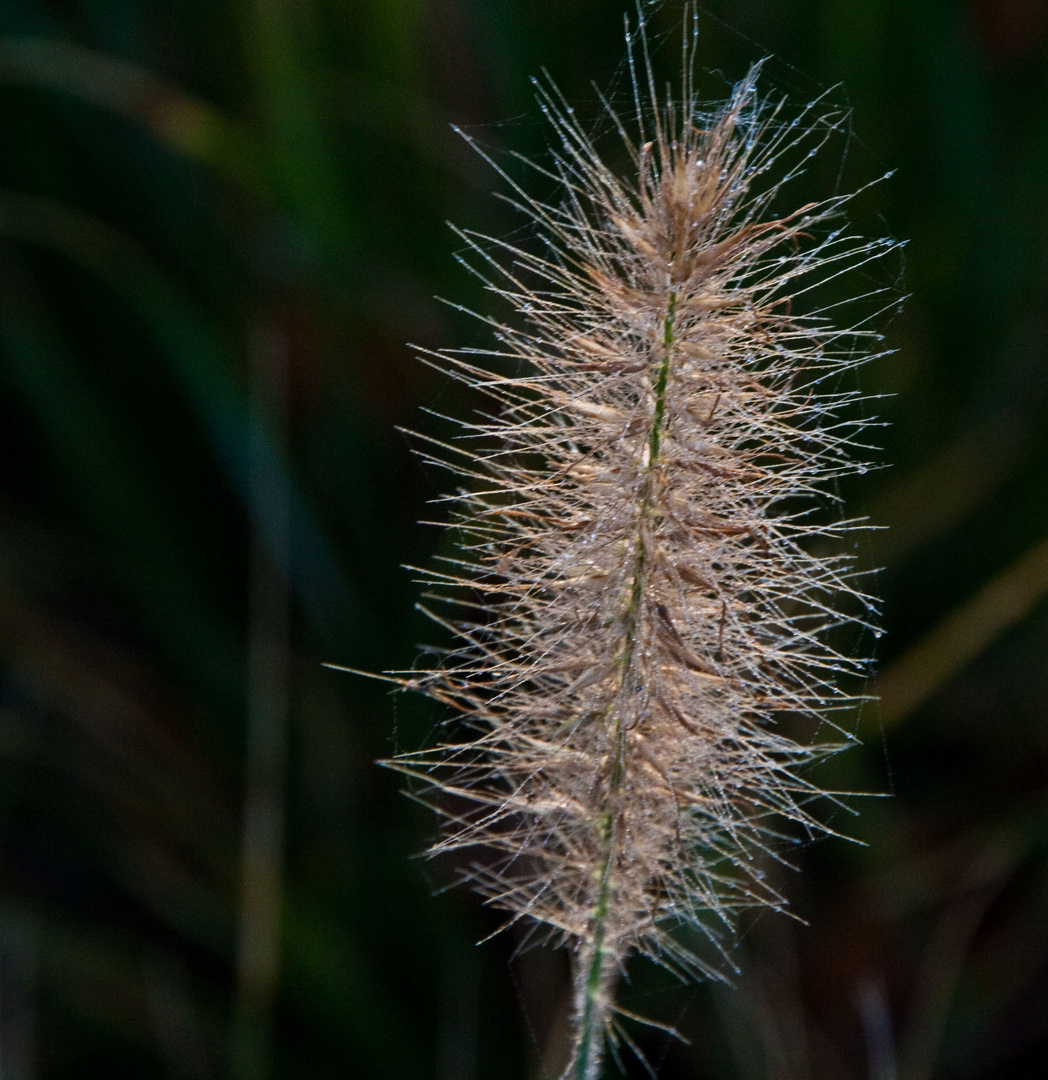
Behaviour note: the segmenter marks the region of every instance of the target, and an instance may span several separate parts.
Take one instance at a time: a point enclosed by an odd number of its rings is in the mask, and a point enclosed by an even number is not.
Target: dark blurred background
[[[401,564],[426,562],[443,539],[415,523],[448,480],[414,462],[397,424],[438,431],[419,406],[465,416],[471,404],[416,360],[408,346],[484,345],[486,332],[433,295],[484,308],[490,301],[451,256],[459,244],[444,220],[504,235],[521,223],[490,195],[498,180],[448,127],[457,121],[489,148],[541,155],[548,139],[527,79],[545,66],[585,117],[600,112],[592,84],[623,92],[621,0],[0,0],[0,1080],[66,1077],[536,1079],[563,1052],[566,960],[507,934],[475,947],[500,921],[466,891],[438,891],[453,874],[416,859],[434,823],[373,760],[423,743],[437,719],[430,707],[321,666],[326,661],[374,671],[409,666],[431,632],[413,610],[415,587]],[[801,852],[781,882],[802,922],[771,914],[743,926],[733,987],[681,987],[637,966],[624,996],[630,1008],[679,1027],[690,1043],[630,1027],[662,1077],[911,1080],[1044,1076],[1048,1062],[1048,7],[1043,0],[710,0],[699,17],[702,92],[720,98],[753,60],[773,51],[766,86],[803,103],[838,83],[829,99],[853,110],[853,138],[822,169],[831,188],[842,160],[850,186],[898,169],[854,207],[861,231],[909,239],[902,279],[882,273],[904,313],[881,320],[895,353],[868,366],[862,380],[889,426],[872,434],[884,464],[846,489],[847,511],[890,527],[859,544],[860,563],[878,568],[886,634],[878,644],[882,704],[852,721],[866,744],[836,759],[826,781],[844,790],[887,792],[834,823],[867,846],[829,840]],[[669,79],[679,55],[679,3],[651,15],[659,68]]]

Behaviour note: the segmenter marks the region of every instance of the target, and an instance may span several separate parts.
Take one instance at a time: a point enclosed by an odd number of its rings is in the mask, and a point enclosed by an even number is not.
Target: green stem
[[[675,307],[677,296],[676,292],[670,292],[667,315],[664,324],[663,342],[665,353],[656,382],[656,400],[653,424],[649,445],[650,449],[649,470],[654,467],[658,455],[664,418],[665,396],[670,363],[671,349],[673,342]],[[648,493],[646,490],[644,508],[647,509],[648,501]]]
[[[606,843],[605,857],[601,870],[601,880],[600,889],[591,920],[593,931],[593,956],[586,976],[584,1008],[580,1023],[579,1045],[576,1060],[576,1080],[591,1080],[600,1058],[599,1044],[603,1036],[603,1017],[598,1006],[598,1000],[604,980],[605,949],[604,942],[610,898],[611,866],[613,849],[612,836],[614,827],[611,811],[605,811],[603,818],[603,830]]]
[[[605,1018],[600,999],[608,981],[605,969],[608,958],[606,946],[607,922],[610,905],[612,874],[616,853],[614,804],[622,786],[625,758],[625,735],[618,715],[613,715],[612,737],[617,743],[608,792],[608,803],[601,817],[601,829],[604,846],[598,895],[590,917],[590,934],[594,949],[585,976],[584,999],[580,1018],[574,1076],[575,1080],[596,1080],[601,1057]],[[665,401],[674,331],[676,293],[671,291],[664,326],[663,342],[665,354],[656,376],[654,417],[649,442],[649,458],[647,469],[649,476],[656,463],[664,424]],[[643,571],[647,554],[641,535],[638,539],[630,599],[626,613],[626,642],[622,660],[622,688],[632,667],[634,639],[643,590]],[[651,483],[646,479],[641,501],[641,517],[647,517],[650,511]]]

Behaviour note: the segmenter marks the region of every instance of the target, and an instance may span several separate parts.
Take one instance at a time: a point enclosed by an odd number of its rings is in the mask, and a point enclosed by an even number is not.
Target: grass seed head
[[[827,520],[833,480],[862,468],[853,454],[862,426],[850,418],[857,395],[840,376],[875,352],[879,338],[813,299],[822,283],[883,255],[893,244],[854,237],[842,220],[842,195],[781,211],[791,182],[844,119],[812,105],[788,120],[786,105],[760,99],[755,67],[721,107],[704,108],[696,100],[687,56],[680,101],[659,99],[645,53],[635,61],[630,39],[636,109],[630,122],[608,109],[632,166],[625,176],[613,171],[552,84],[538,85],[539,100],[556,136],[553,165],[535,167],[560,185],[559,202],[540,202],[503,173],[539,242],[531,247],[462,232],[482,277],[515,311],[487,356],[447,350],[428,359],[487,399],[487,414],[462,424],[462,440],[422,451],[460,475],[464,487],[452,498],[459,554],[426,580],[452,611],[431,611],[455,642],[431,667],[399,678],[450,709],[447,741],[388,763],[413,776],[447,826],[434,852],[472,851],[470,879],[490,901],[572,949],[576,974],[574,1077],[595,1077],[608,1033],[618,1038],[613,987],[628,955],[639,952],[686,976],[716,973],[708,957],[681,943],[674,929],[690,924],[716,944],[742,908],[783,905],[764,870],[786,834],[828,832],[810,805],[822,796],[802,768],[835,747],[790,737],[799,716],[833,732],[832,714],[855,706],[841,678],[862,673],[865,659],[835,650],[833,630],[870,611],[841,543],[853,523]]]

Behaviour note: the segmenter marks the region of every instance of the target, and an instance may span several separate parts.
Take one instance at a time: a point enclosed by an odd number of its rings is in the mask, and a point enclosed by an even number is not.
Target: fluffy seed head
[[[420,781],[447,825],[433,851],[473,850],[469,877],[492,903],[546,930],[574,952],[576,972],[576,1076],[595,1076],[605,1029],[614,1026],[613,984],[628,954],[641,952],[682,973],[709,973],[708,962],[673,933],[685,923],[715,939],[741,907],[782,904],[762,869],[785,831],[825,832],[809,805],[820,793],[798,770],[831,748],[824,742],[797,742],[782,729],[800,717],[822,725],[855,701],[838,685],[841,674],[861,672],[864,660],[835,651],[827,632],[870,609],[840,548],[850,524],[826,514],[828,483],[861,467],[850,456],[859,427],[841,412],[856,399],[841,374],[869,357],[876,336],[857,325],[842,329],[812,295],[821,282],[882,255],[893,244],[857,239],[841,221],[842,196],[775,212],[807,159],[842,121],[811,106],[790,123],[784,107],[758,98],[755,67],[720,108],[703,109],[694,98],[687,59],[680,102],[657,99],[645,61],[630,128],[608,107],[632,165],[625,177],[613,172],[552,84],[537,89],[558,144],[552,166],[534,166],[561,186],[559,203],[539,202],[508,177],[512,200],[533,224],[538,243],[526,247],[462,232],[488,285],[517,311],[491,350],[431,353],[429,361],[486,397],[489,407],[452,446],[427,442],[422,454],[459,474],[465,485],[451,499],[459,553],[424,579],[453,611],[431,611],[455,641],[428,669],[402,673],[396,680],[449,706],[452,738],[429,750],[399,756],[389,763]]]

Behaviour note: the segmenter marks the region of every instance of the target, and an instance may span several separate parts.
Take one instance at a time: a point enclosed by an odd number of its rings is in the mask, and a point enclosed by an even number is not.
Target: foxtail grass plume
[[[743,908],[784,905],[765,873],[786,839],[830,832],[810,804],[823,796],[801,768],[843,743],[832,717],[857,701],[839,680],[864,672],[865,659],[836,651],[829,632],[870,614],[842,540],[858,524],[834,519],[832,482],[861,468],[853,456],[862,425],[852,418],[857,393],[845,375],[880,346],[867,324],[842,327],[815,295],[824,282],[883,255],[894,244],[852,236],[840,215],[848,195],[784,209],[790,183],[844,120],[813,105],[787,120],[787,105],[760,99],[755,66],[719,108],[702,107],[693,88],[694,29],[685,33],[682,94],[676,102],[656,94],[642,25],[628,40],[634,99],[631,119],[604,105],[629,160],[626,176],[614,172],[553,84],[535,84],[556,141],[551,164],[532,167],[559,185],[559,201],[539,201],[501,169],[512,202],[530,221],[534,243],[517,244],[463,231],[476,271],[516,315],[494,326],[493,348],[427,353],[426,360],[489,402],[450,445],[423,439],[422,455],[455,472],[463,486],[450,499],[459,548],[424,579],[445,607],[425,608],[454,638],[429,667],[388,677],[449,707],[446,742],[386,763],[412,776],[415,793],[438,808],[446,827],[432,852],[472,851],[468,877],[490,902],[572,950],[574,977],[574,1051],[566,1077],[593,1080],[606,1051],[629,1041],[615,1003],[615,986],[630,954],[643,954],[686,977],[717,973],[717,944]],[[800,717],[811,721],[811,742],[791,738]]]

